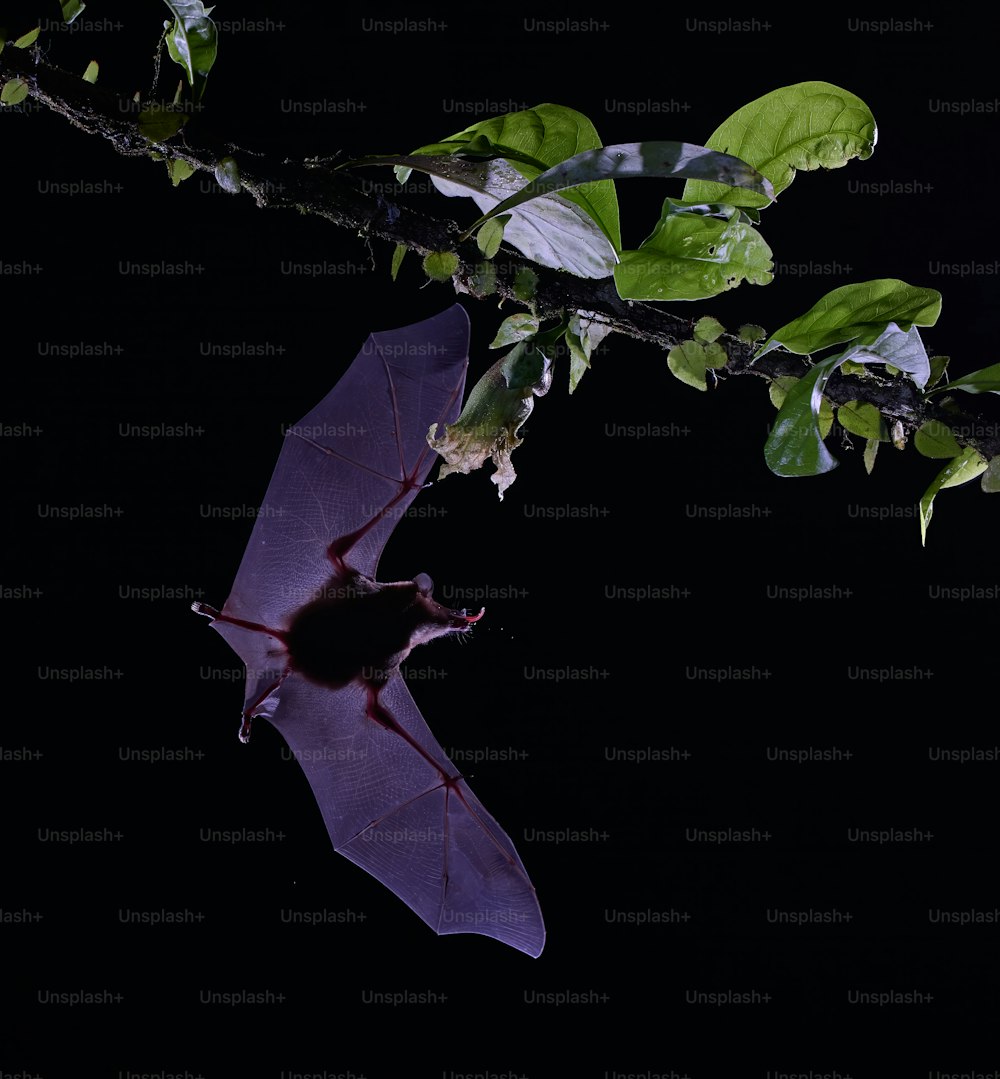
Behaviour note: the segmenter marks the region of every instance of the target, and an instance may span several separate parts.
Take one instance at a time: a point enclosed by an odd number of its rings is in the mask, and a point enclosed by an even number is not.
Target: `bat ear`
[[[430,597],[433,591],[434,584],[432,579],[426,573],[420,573],[415,577],[413,582],[416,586],[420,594],[426,597]]]

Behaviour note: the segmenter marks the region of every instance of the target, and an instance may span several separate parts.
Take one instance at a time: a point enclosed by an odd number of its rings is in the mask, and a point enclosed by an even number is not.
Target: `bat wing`
[[[331,540],[363,528],[373,517],[382,516],[351,548],[348,560],[353,569],[374,578],[380,553],[398,520],[420,490],[436,456],[425,440],[430,424],[452,422],[459,413],[468,361],[469,323],[464,309],[457,303],[437,317],[396,330],[371,334],[352,364],[330,393],[293,427],[289,429],[225,609],[226,614],[275,626],[311,599],[332,573],[326,550]]]
[[[431,764],[398,735],[366,717],[364,688],[352,685],[338,691],[327,690],[293,674],[282,685],[279,698],[264,714],[281,733],[309,779],[335,849],[386,885],[438,934],[476,933],[492,937],[536,957],[543,951],[545,931],[535,891],[510,839],[458,774],[423,719],[402,678],[398,674],[384,687],[380,700],[399,724],[436,763]]]
[[[453,422],[459,414],[468,362],[469,320],[459,303],[437,316],[396,330],[371,334],[343,377],[316,407],[288,431],[223,614],[284,630],[292,614],[308,602],[331,577],[333,568],[326,551],[332,540],[368,528],[351,547],[347,560],[352,568],[374,579],[380,554],[396,524],[420,490],[437,456],[425,440],[430,425]],[[212,623],[248,665],[247,702],[252,704],[285,668],[276,644],[219,621]]]
[[[491,936],[536,957],[543,950],[544,928],[535,892],[510,839],[471,792],[430,731],[398,673],[381,689],[379,701],[404,733],[396,733],[368,717],[366,687],[352,683],[339,690],[318,685],[297,672],[286,673],[287,654],[276,637],[219,619],[212,623],[247,664],[247,708],[278,728],[307,775],[335,848],[386,885],[439,934],[469,932]],[[430,424],[453,422],[460,410],[468,352],[468,318],[458,304],[433,319],[392,332],[372,334],[336,388],[288,433],[223,615],[282,631],[292,615],[315,596],[334,571],[327,552],[332,541],[353,537],[345,560],[354,569],[374,579],[380,553],[399,518],[424,484],[435,456],[425,441]]]

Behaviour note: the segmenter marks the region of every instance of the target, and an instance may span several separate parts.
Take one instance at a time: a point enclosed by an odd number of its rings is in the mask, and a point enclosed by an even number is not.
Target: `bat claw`
[[[239,739],[244,745],[250,742],[252,717],[244,715],[242,721],[239,732]]]

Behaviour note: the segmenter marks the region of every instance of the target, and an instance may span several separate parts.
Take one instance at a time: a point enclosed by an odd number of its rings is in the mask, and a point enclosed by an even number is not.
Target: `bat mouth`
[[[481,619],[485,613],[485,608],[481,608],[478,613],[471,615],[467,613],[466,608],[459,611],[450,611],[451,626],[454,628],[468,631],[474,623]]]

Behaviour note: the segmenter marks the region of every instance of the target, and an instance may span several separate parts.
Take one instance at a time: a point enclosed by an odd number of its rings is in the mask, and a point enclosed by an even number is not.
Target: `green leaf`
[[[706,142],[706,146],[735,155],[771,180],[775,197],[791,184],[797,170],[831,169],[841,167],[854,158],[865,159],[871,156],[877,139],[876,122],[867,105],[857,96],[827,82],[803,82],[775,90],[747,104],[727,119]],[[686,184],[683,195],[684,200],[702,202],[724,202],[739,206],[763,207],[769,204],[764,195],[700,180],[692,180]]]
[[[617,262],[615,247],[598,222],[566,197],[553,193],[514,209],[504,229],[504,239],[533,261],[552,268],[562,269],[581,277],[600,278],[610,276]],[[471,197],[481,210],[490,210],[523,186],[525,178],[506,159],[468,160],[454,156],[422,156],[412,155],[358,159],[343,166],[365,164],[402,164],[430,175],[437,190],[448,197]]]
[[[937,384],[943,378],[948,366],[950,357],[946,356],[934,356],[929,359],[930,372],[925,389],[929,389]]]
[[[185,161],[181,159],[171,159],[166,162],[168,174],[174,187],[175,187],[195,173],[195,168]]]
[[[473,224],[465,235],[469,235],[481,222],[540,196],[599,181],[644,177],[662,178],[679,177],[716,181],[758,192],[768,201],[771,194],[771,185],[761,174],[736,157],[700,146],[682,142],[664,141],[656,142],[618,144],[585,151],[558,163],[533,179]]]
[[[231,194],[239,194],[241,186],[238,164],[232,156],[226,156],[219,160],[214,170],[214,175],[217,182],[224,191]]]
[[[1000,456],[991,459],[986,470],[983,474],[981,482],[981,489],[986,493],[996,493],[1000,492]]]
[[[764,449],[766,464],[776,474],[783,477],[811,476],[825,473],[837,467],[837,462],[824,446],[818,425],[822,390],[833,369],[829,364],[817,364],[790,388],[776,417]]]
[[[712,342],[705,345],[704,348],[707,366],[714,369],[720,369],[725,367],[728,361],[728,355],[722,345],[717,342]]]
[[[36,41],[40,33],[40,25],[11,42],[12,47],[23,49],[28,47]]]
[[[799,381],[799,377],[789,376],[782,376],[771,381],[768,387],[769,398],[776,409],[780,409],[790,389]]]
[[[711,316],[705,316],[697,320],[693,328],[693,333],[697,339],[707,344],[714,342],[726,331],[718,320]]]
[[[943,423],[933,419],[925,422],[916,432],[914,438],[914,444],[917,450],[923,455],[930,458],[952,458],[957,456],[962,452],[962,448],[957,442],[949,427]]]
[[[407,253],[408,249],[405,244],[397,244],[394,249],[390,267],[391,279],[395,281],[404,258]]]
[[[972,447],[967,447],[961,454],[950,461],[942,470],[927,489],[920,502],[920,520],[922,545],[926,544],[926,533],[933,514],[933,503],[936,495],[940,490],[969,482],[988,468],[987,461]]]
[[[567,330],[564,336],[570,353],[569,392],[573,394],[584,374],[590,365],[590,358],[580,338],[573,331]]]
[[[867,440],[888,441],[889,437],[887,428],[877,407],[872,404],[855,400],[840,406],[837,411],[837,419],[846,430]]]
[[[509,316],[502,322],[494,339],[490,344],[489,348],[498,348],[507,346],[534,335],[538,332],[540,322],[538,317],[531,313],[523,312]]]
[[[1000,364],[996,364],[960,377],[946,384],[936,386],[932,392],[934,393],[959,389],[971,394],[986,393],[1000,393]]]
[[[694,340],[689,340],[671,348],[668,354],[668,366],[672,374],[682,382],[696,389],[703,391],[707,391],[706,370],[709,366],[704,347]]]
[[[5,83],[0,91],[0,103],[7,105],[16,105],[27,98],[29,91],[28,84],[23,80],[19,78],[14,78],[9,80]]]
[[[140,133],[154,143],[164,142],[178,132],[189,119],[189,114],[157,106],[159,107],[144,110],[139,115],[137,121]]]
[[[581,113],[563,106],[546,103],[523,111],[511,113],[478,122],[438,143],[423,147],[414,152],[418,155],[462,152],[471,149],[504,157],[523,178],[504,197],[522,188],[524,179],[531,180],[553,167],[585,151],[598,150],[603,145],[591,121]],[[594,221],[617,251],[621,246],[618,206],[614,184],[606,179],[576,187],[566,192],[565,199],[576,204]],[[489,210],[493,207],[480,205],[480,209]],[[509,241],[518,246],[512,236]]]
[[[477,244],[482,254],[488,259],[492,259],[499,249],[503,236],[504,228],[509,219],[509,215],[503,215],[485,223],[479,231],[477,238]]]
[[[6,44],[6,31],[4,27],[0,26],[0,53],[1,55]]]
[[[78,0],[60,0],[63,20],[67,23],[71,23],[85,10],[86,4]]]
[[[832,470],[838,464],[821,443],[829,429],[824,431],[819,421],[823,400],[822,393],[829,378],[837,368],[847,360],[854,359],[864,363],[884,363],[890,355],[897,365],[912,375],[916,383],[922,386],[929,367],[926,355],[915,326],[905,333],[891,322],[881,335],[868,345],[852,344],[843,352],[820,361],[788,392],[765,446],[765,460],[776,474],[784,476],[809,476]],[[899,440],[892,434],[894,444]]]
[[[880,439],[873,438],[867,440],[865,447],[863,458],[867,474],[871,475],[874,467],[879,447]]]
[[[738,332],[739,339],[746,344],[752,344],[766,337],[766,332],[763,327],[755,324],[746,324],[741,326]]]
[[[205,89],[207,77],[217,57],[217,28],[200,0],[164,0],[174,17],[174,21],[167,34],[166,41],[169,54],[172,60],[184,69],[195,101],[199,101]]]
[[[82,77],[84,81],[92,84],[96,84],[99,72],[99,65],[96,60],[92,60],[88,64]]]
[[[611,327],[600,317],[584,311],[576,311],[569,316],[566,337],[571,356],[569,392],[574,392],[585,372],[590,366],[590,361],[594,351],[611,331]]]
[[[423,260],[423,269],[427,276],[433,280],[444,282],[450,280],[452,276],[459,268],[460,260],[454,252],[434,252],[426,255]]]
[[[537,274],[528,267],[520,267],[516,273],[512,288],[515,298],[528,304],[533,301],[537,290],[538,278]]]
[[[904,332],[914,325],[924,326],[933,325],[940,314],[941,294],[935,290],[912,286],[895,279],[878,279],[843,286],[828,293],[803,315],[775,331],[754,356],[759,358],[779,346],[798,354],[808,354],[832,345],[857,340],[863,343],[872,342],[882,334],[891,322]]]
[[[551,361],[528,342],[519,342],[508,354],[497,361],[471,390],[460,417],[437,436],[438,423],[432,426],[428,435],[428,444],[445,458],[439,473],[441,479],[454,472],[469,473],[491,459],[496,470],[491,479],[497,486],[500,499],[517,477],[511,463],[511,454],[523,441],[517,434],[533,409],[535,396],[544,396],[552,383]]]
[[[623,251],[620,264],[613,269],[618,294],[625,299],[676,301],[708,298],[735,286],[745,279],[753,284],[768,284],[771,279],[771,250],[752,225],[744,221],[736,207],[719,205],[691,206],[668,198],[664,203],[661,217],[653,232],[637,250]]]
[[[458,268],[458,257],[454,251],[431,251],[429,255],[424,255],[424,273],[433,281],[451,281],[451,276]]]

